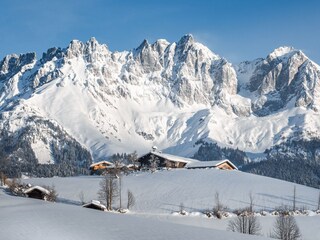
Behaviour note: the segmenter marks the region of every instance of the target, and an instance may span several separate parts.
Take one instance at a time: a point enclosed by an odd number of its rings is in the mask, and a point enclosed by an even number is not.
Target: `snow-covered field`
[[[133,210],[142,213],[171,213],[178,210],[180,203],[183,203],[187,211],[199,211],[212,208],[214,204],[214,197],[217,190],[225,206],[232,209],[243,208],[249,206],[249,197],[250,191],[254,196],[255,208],[258,210],[272,210],[275,208],[283,206],[292,206],[294,186],[296,186],[297,198],[296,197],[297,206],[306,209],[314,209],[317,207],[319,191],[313,188],[295,184],[288,182],[238,171],[226,171],[214,169],[196,169],[192,170],[180,169],[179,170],[159,171],[155,173],[145,172],[124,176],[122,182],[124,196],[129,188],[135,195],[137,202]],[[24,181],[32,184],[45,185],[54,185],[61,199],[70,201],[79,202],[79,194],[82,190],[87,201],[98,198],[97,193],[99,189],[100,176],[85,176],[81,177],[61,178],[51,178],[29,179]]]
[[[7,240],[79,240],[96,239],[94,240],[107,239],[111,240],[120,239],[137,239],[141,240],[160,239],[222,239],[220,240],[229,239],[261,239],[257,237],[248,238],[247,236],[228,232],[210,229],[164,222],[154,219],[147,219],[140,217],[129,215],[102,212],[60,203],[50,203],[38,200],[8,196],[0,188],[0,239]]]
[[[275,208],[283,206],[292,206],[294,185],[296,188],[296,204],[298,208],[313,210],[317,208],[319,191],[320,190],[283,181],[237,171],[225,171],[213,169],[192,170],[180,169],[182,170],[159,171],[154,173],[144,172],[123,176],[122,181],[122,192],[124,205],[126,202],[126,193],[129,188],[136,198],[136,204],[128,214],[121,214],[103,212],[81,208],[79,196],[82,191],[86,201],[98,198],[97,193],[99,189],[100,176],[88,176],[64,178],[55,177],[51,178],[25,179],[23,181],[28,183],[40,185],[54,185],[59,195],[59,203],[51,203],[35,200],[9,196],[1,193],[0,200],[1,215],[6,217],[0,217],[0,236],[6,236],[6,239],[65,239],[106,239],[224,239],[250,239],[247,235],[236,234],[226,231],[230,217],[221,220],[214,218],[207,218],[201,211],[214,207],[214,195],[218,191],[223,204],[232,210],[249,206],[249,197],[250,191],[254,198],[254,209],[271,211]],[[302,233],[303,239],[320,239],[320,214],[312,214],[312,216],[295,216]],[[258,217],[262,227],[261,234],[265,237],[269,235],[276,217],[271,215]],[[183,203],[189,216],[181,216],[174,213],[179,210],[179,203]],[[115,202],[114,207],[118,207],[119,203]],[[251,239],[261,239],[259,236]],[[12,226],[21,226],[16,229]]]

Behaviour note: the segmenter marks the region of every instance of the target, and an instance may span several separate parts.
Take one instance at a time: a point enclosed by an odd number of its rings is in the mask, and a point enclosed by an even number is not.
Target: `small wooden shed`
[[[102,204],[101,203],[100,201],[96,200],[92,200],[92,201],[83,205],[83,207],[92,209],[104,211],[106,208],[106,206]]]
[[[27,196],[28,197],[32,198],[45,200],[46,198],[50,193],[50,191],[40,186],[35,186],[31,187],[25,190],[24,192]]]

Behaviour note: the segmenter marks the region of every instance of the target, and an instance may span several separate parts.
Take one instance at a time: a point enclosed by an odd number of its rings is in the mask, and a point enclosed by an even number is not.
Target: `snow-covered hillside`
[[[136,150],[140,153],[146,152],[154,145],[163,150],[183,156],[193,156],[200,146],[196,144],[199,140],[216,143],[220,146],[237,149],[250,153],[260,154],[276,145],[296,139],[303,139],[307,141],[320,138],[319,129],[320,123],[318,110],[320,95],[319,79],[320,73],[319,66],[310,60],[300,51],[288,47],[278,48],[264,59],[258,59],[252,62],[244,62],[236,67],[198,42],[190,35],[185,35],[178,42],[170,43],[162,39],[150,44],[146,40],[137,48],[130,51],[118,52],[111,52],[106,45],[98,43],[93,37],[85,43],[74,40],[65,48],[51,48],[38,60],[33,53],[7,56],[0,62],[0,102],[2,135],[14,138],[26,131],[25,122],[31,115],[60,129],[64,134],[60,135],[60,139],[72,139],[85,150],[90,151],[95,161],[117,152],[131,152]],[[60,160],[51,154],[56,130],[45,127],[40,131],[29,131],[26,143],[33,152],[33,160],[42,163],[56,163]]]
[[[58,203],[50,203],[32,199],[8,196],[0,188],[0,207],[1,211],[0,224],[0,233],[1,239],[12,240],[41,240],[45,239],[52,240],[60,240],[81,239],[85,240],[94,239],[98,240],[107,239],[127,240],[128,239],[150,240],[163,239],[181,240],[196,239],[217,239],[222,240],[233,239],[238,240],[251,239],[264,239],[256,236],[248,236],[224,231],[216,230],[200,227],[184,225],[152,219],[147,219],[136,216],[107,213],[83,208],[76,206]]]
[[[183,170],[160,171],[153,174],[149,172],[133,174],[123,177],[123,190],[124,196],[129,188],[135,195],[137,202],[134,211],[145,213],[170,213],[174,211],[178,211],[180,203],[183,203],[188,211],[199,211],[213,208],[215,192],[219,191],[222,202],[230,209],[237,209],[249,206],[249,199],[250,191],[254,196],[256,210],[272,210],[275,208],[283,206],[292,206],[294,185],[296,185],[297,197],[297,206],[303,208],[313,210],[317,208],[319,190],[316,189],[280,180],[237,171],[226,171],[215,169],[181,169]],[[61,199],[65,199],[77,202],[79,201],[79,194],[82,190],[87,201],[98,198],[99,183],[102,177],[98,176],[83,177],[59,178],[60,177],[26,179],[25,182],[38,185],[54,185]]]
[[[132,191],[136,199],[136,205],[132,208],[130,215],[147,218],[147,220],[123,217],[106,213],[105,221],[109,221],[109,217],[115,221],[137,221],[136,229],[140,229],[140,223],[153,228],[153,224],[160,220],[164,224],[171,223],[177,229],[175,224],[182,225],[179,227],[202,227],[195,230],[197,234],[202,233],[202,228],[219,230],[226,231],[229,219],[208,219],[202,212],[208,209],[212,209],[215,203],[215,193],[219,191],[220,199],[225,206],[232,210],[248,207],[250,201],[249,196],[251,192],[254,202],[254,211],[262,210],[271,211],[277,208],[286,206],[292,208],[294,187],[296,187],[296,207],[300,209],[316,210],[318,202],[319,190],[292,183],[237,171],[226,171],[214,169],[190,170],[182,170],[160,171],[153,173],[147,172],[128,175],[122,177],[122,200],[125,205],[127,189]],[[80,215],[85,214],[83,209],[73,206],[79,204],[80,200],[79,195],[82,191],[85,201],[98,198],[99,183],[102,177],[98,176],[85,176],[81,177],[60,178],[58,177],[50,178],[27,179],[23,182],[41,185],[54,185],[58,193],[60,202],[70,205],[68,212],[68,222],[74,226],[72,222],[73,211],[78,211],[76,219],[84,219]],[[320,215],[313,216],[300,216],[296,217],[303,239],[317,239],[320,235],[319,226]],[[276,217],[271,215],[266,217],[259,217],[262,227],[262,233],[265,237],[269,235]],[[181,203],[185,206],[185,210],[191,214],[188,216],[178,216],[172,213],[178,211]],[[238,236],[225,235],[216,232],[218,239],[237,239]],[[94,209],[88,214],[85,222],[89,225],[92,220]],[[55,214],[50,212],[51,221],[55,222]],[[56,215],[64,217],[64,213],[58,214],[56,210]],[[118,200],[113,205],[118,208]],[[200,234],[195,239],[203,239]],[[97,233],[98,237],[101,231],[105,231],[100,229]],[[56,204],[58,209],[63,204]],[[42,218],[37,213],[38,219]],[[174,236],[176,231],[171,231]],[[32,206],[33,211],[37,208]],[[185,239],[189,237],[183,235]],[[23,209],[21,206],[18,210]]]

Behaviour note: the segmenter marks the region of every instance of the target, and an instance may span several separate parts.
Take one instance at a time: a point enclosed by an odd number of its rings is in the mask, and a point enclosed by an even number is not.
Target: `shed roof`
[[[226,159],[222,160],[214,161],[197,161],[191,162],[186,165],[186,168],[199,168],[212,167],[216,167],[224,163],[228,163],[230,165],[235,169],[238,169],[230,160]]]
[[[91,205],[93,205],[97,207],[102,209],[106,209],[106,206],[102,204],[101,203],[100,201],[96,200],[92,200],[92,201],[83,205],[83,207],[87,207]]]
[[[45,194],[49,195],[50,193],[50,191],[40,186],[34,186],[29,188],[23,191],[25,192],[23,193],[27,194],[35,190],[37,190]]]
[[[104,163],[108,165],[110,165],[114,164],[108,161],[104,161],[106,160],[97,162],[91,164],[90,167],[92,167],[96,165],[103,164]]]
[[[160,152],[152,151],[148,153],[140,157],[140,158],[145,156],[149,154],[153,154],[154,155],[162,158],[167,159],[173,162],[180,162],[187,163],[194,162],[198,162],[198,160],[182,157],[169,154],[164,153]]]

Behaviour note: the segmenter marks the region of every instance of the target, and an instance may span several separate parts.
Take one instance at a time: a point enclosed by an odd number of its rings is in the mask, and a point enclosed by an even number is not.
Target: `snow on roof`
[[[35,186],[31,187],[25,190],[24,191],[25,194],[32,192],[34,190],[38,190],[48,195],[50,194],[50,191],[40,186]]]
[[[93,166],[105,163],[106,164],[110,165],[114,164],[108,161],[100,161],[98,162],[93,163],[89,166],[92,167],[93,167]]]
[[[97,206],[98,207],[102,209],[106,209],[106,206],[101,203],[100,201],[96,200],[92,200],[92,201],[83,205],[83,207],[87,207],[91,205]]]
[[[225,160],[211,161],[197,161],[191,162],[186,165],[186,168],[199,168],[212,167],[216,167],[226,162],[230,164],[230,165],[236,169],[238,169],[230,160],[226,159]]]
[[[149,152],[152,154],[159,157],[167,159],[174,162],[182,162],[187,163],[194,162],[198,162],[198,160],[187,158],[182,157],[169,154],[162,153],[154,151],[151,151],[153,152]]]

